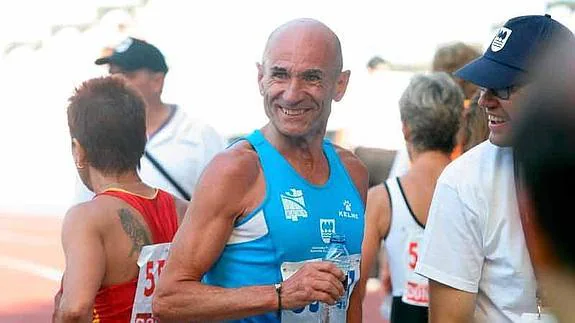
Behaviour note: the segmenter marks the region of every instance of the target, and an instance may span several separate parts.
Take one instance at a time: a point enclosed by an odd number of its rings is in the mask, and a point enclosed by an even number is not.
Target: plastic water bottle
[[[349,271],[352,270],[352,265],[349,257],[349,253],[345,246],[346,241],[345,236],[333,233],[331,237],[327,252],[324,258],[324,261],[329,261],[333,263],[341,270],[342,270],[345,276],[344,281],[344,286],[345,290],[344,294],[335,305],[321,304],[320,319],[321,323],[346,323],[348,293],[347,284]]]

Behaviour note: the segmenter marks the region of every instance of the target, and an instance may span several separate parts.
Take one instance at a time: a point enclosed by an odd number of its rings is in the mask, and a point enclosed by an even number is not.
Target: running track
[[[14,215],[0,214],[0,323],[30,323],[51,322],[52,299],[59,286],[60,278],[65,263],[60,244],[60,236],[61,218],[57,216]],[[377,289],[373,288],[368,293],[364,305],[364,322],[384,323],[377,312],[382,295]]]

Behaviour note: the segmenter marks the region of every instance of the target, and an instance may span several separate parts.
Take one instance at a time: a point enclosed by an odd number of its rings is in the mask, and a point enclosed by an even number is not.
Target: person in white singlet
[[[389,179],[384,183],[369,190],[366,214],[366,228],[364,242],[362,249],[362,271],[370,269],[379,250],[380,241],[384,239],[390,267],[393,299],[391,315],[391,322],[427,322],[427,309],[428,303],[427,280],[413,273],[418,257],[418,246],[423,233],[428,211],[436,181],[443,169],[450,161],[450,155],[455,145],[455,138],[459,128],[460,117],[465,97],[461,89],[447,73],[434,73],[429,75],[416,75],[405,91],[399,103],[404,136],[412,165],[406,174],[400,177]],[[366,279],[361,280],[362,290],[365,286]]]

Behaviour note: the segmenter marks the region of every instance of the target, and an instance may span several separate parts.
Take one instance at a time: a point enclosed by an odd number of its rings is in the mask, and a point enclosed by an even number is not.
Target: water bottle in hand
[[[345,245],[346,241],[345,236],[333,233],[331,237],[327,252],[324,258],[324,261],[328,261],[334,263],[344,273],[345,277],[343,282],[345,290],[344,294],[337,303],[333,305],[321,304],[320,321],[322,323],[346,323],[346,313],[348,297],[348,288],[347,284],[348,280],[348,273],[352,270],[352,266],[348,251]]]

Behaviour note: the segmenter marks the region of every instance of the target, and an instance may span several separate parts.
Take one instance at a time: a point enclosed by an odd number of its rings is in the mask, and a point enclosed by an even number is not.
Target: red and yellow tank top
[[[125,191],[116,189],[110,189],[96,195],[98,196],[105,195],[115,197],[122,200],[127,203],[139,212],[144,218],[150,230],[154,244],[160,243],[171,242],[175,234],[178,227],[178,219],[173,196],[163,191],[158,189],[156,195],[152,198],[148,198]],[[95,300],[93,318],[93,323],[122,322],[129,322],[133,305],[137,282],[137,276],[134,279],[126,283],[104,287],[99,290]]]
[[[96,195],[95,197],[105,195],[117,198],[125,202],[138,211],[144,218],[152,235],[153,244],[171,242],[178,228],[178,218],[174,198],[170,194],[158,189],[154,197],[150,198],[134,194],[127,191],[116,189],[110,189]],[[125,322],[129,322],[131,315],[137,284],[137,276],[133,279],[124,283],[103,287],[98,292],[95,299],[93,314],[93,323]]]

